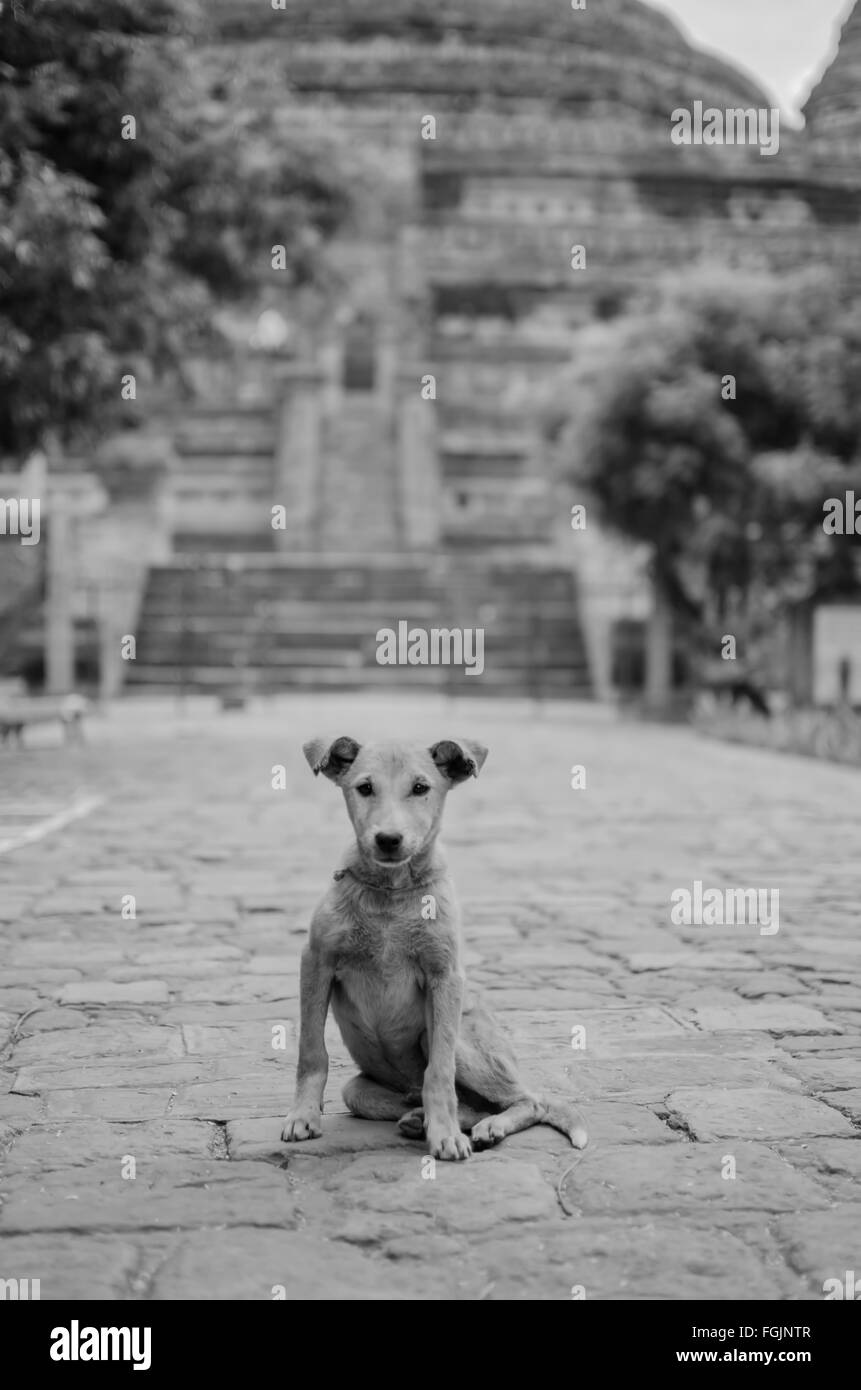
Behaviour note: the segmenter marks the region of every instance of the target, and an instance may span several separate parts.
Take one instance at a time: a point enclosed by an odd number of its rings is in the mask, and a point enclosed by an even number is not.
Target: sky
[[[852,8],[852,0],[646,0],[652,7],[672,14],[697,47],[710,49],[748,71],[776,100],[786,114],[797,117],[803,101],[833,55],[840,25]]]

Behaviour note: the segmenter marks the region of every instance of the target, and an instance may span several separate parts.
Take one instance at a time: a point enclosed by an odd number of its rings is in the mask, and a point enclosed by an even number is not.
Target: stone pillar
[[[403,354],[402,337],[400,330],[402,295],[399,279],[398,247],[393,243],[387,246],[381,255],[380,276],[384,283],[377,322],[376,353],[376,389],[379,402],[390,413],[397,398],[397,379]]]
[[[75,529],[73,520],[65,506],[63,497],[55,494],[50,512],[47,542],[45,619],[44,623],[45,643],[44,650],[46,689],[49,694],[60,695],[69,693],[75,688],[74,606]]]
[[[396,325],[384,319],[379,326],[376,350],[376,392],[378,400],[383,407],[390,411],[397,396],[397,380],[399,368],[399,349]]]
[[[98,591],[99,696],[102,701],[112,700],[121,693],[125,677],[124,662],[122,658],[121,639],[125,634],[123,624],[117,621],[116,598],[116,589],[112,590],[105,583]]]
[[[442,497],[442,479],[437,445],[439,401],[423,397],[422,379],[433,371],[428,365],[417,364],[410,369],[401,369],[397,378],[397,437],[398,461],[406,550],[429,550],[438,547],[441,531]]]
[[[673,696],[673,645],[674,629],[672,608],[666,586],[660,574],[655,573],[653,567],[652,582],[652,607],[646,626],[646,683],[645,692],[646,706],[652,713],[661,714],[669,710]]]
[[[803,708],[813,703],[815,682],[814,655],[814,605],[808,602],[798,604],[790,610],[788,624],[789,628],[788,649],[789,687],[793,706]]]
[[[274,530],[275,545],[278,551],[295,553],[314,550],[319,524],[317,513],[318,487],[322,465],[321,434],[325,374],[312,364],[285,367],[278,373],[277,382],[281,395],[277,429],[273,503],[286,508],[286,530]]]
[[[343,325],[339,320],[331,328],[319,349],[320,377],[324,397],[323,404],[326,413],[331,416],[337,415],[341,408],[343,396],[344,350],[344,338]]]

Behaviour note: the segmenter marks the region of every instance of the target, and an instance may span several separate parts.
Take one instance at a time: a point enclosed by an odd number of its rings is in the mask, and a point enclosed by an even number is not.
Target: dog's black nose
[[[375,837],[376,844],[381,851],[385,853],[394,853],[401,845],[403,838],[402,834],[393,834],[377,833]]]

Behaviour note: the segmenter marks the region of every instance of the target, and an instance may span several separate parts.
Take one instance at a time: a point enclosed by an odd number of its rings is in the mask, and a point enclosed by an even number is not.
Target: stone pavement
[[[598,708],[404,698],[388,710],[372,697],[290,697],[251,713],[222,715],[200,702],[179,717],[172,702],[121,705],[93,726],[88,749],[50,748],[47,730],[30,750],[0,752],[0,801],[45,815],[91,795],[105,798],[85,815],[0,855],[0,1156],[0,1278],[40,1278],[42,1298],[571,1299],[573,1289],[592,1299],[821,1299],[823,1281],[861,1267],[861,938],[858,927],[861,780],[850,769],[708,742],[691,731],[620,723]],[[464,908],[468,972],[485,987],[516,1039],[525,1072],[543,1087],[578,1096],[592,1139],[581,1157],[554,1131],[537,1127],[459,1165],[424,1162],[424,1147],[345,1113],[339,1090],[353,1069],[334,1027],[324,1138],[288,1147],[278,1137],[292,1091],[297,1036],[299,956],[311,911],[348,831],[339,793],[309,773],[299,745],[316,730],[367,736],[383,727],[433,738],[470,733],[492,749],[482,776],[449,798],[446,841]],[[672,925],[670,894],[693,885],[780,889],[780,929]],[[586,789],[571,789],[571,765],[586,766]],[[286,791],[270,785],[275,764],[286,765]],[[137,916],[121,915],[131,894]]]

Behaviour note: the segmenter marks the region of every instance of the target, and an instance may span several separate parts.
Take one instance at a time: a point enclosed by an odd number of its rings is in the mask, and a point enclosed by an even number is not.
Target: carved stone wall
[[[769,100],[750,79],[715,57],[693,50],[672,20],[636,0],[591,0],[582,12],[555,0],[285,0],[280,10],[254,0],[215,0],[211,43],[204,56],[219,98],[271,112],[273,135],[287,121],[334,142],[355,164],[357,195],[354,222],[331,251],[336,274],[332,329],[318,362],[332,382],[321,407],[333,418],[320,443],[349,433],[350,394],[339,391],[344,342],[355,314],[377,313],[386,347],[377,384],[382,461],[394,436],[402,453],[413,412],[403,363],[416,363],[416,394],[427,372],[438,377],[433,426],[403,464],[399,520],[419,495],[426,514],[428,491],[417,487],[417,459],[433,448],[439,491],[438,525],[414,517],[408,534],[491,545],[523,523],[524,540],[538,541],[549,514],[531,416],[542,390],[589,320],[614,316],[654,274],[709,259],[744,268],[793,269],[821,259],[840,266],[849,285],[861,290],[861,174],[849,146],[861,138],[861,6],[845,24],[840,52],[807,104],[808,131],[781,130],[780,153],[766,158],[753,146],[674,146],[669,137],[672,111],[700,100],[707,106],[769,108]],[[572,246],[586,247],[588,273],[571,269]],[[289,438],[281,443],[280,468],[289,467]],[[433,117],[435,138],[421,138],[426,117]]]

